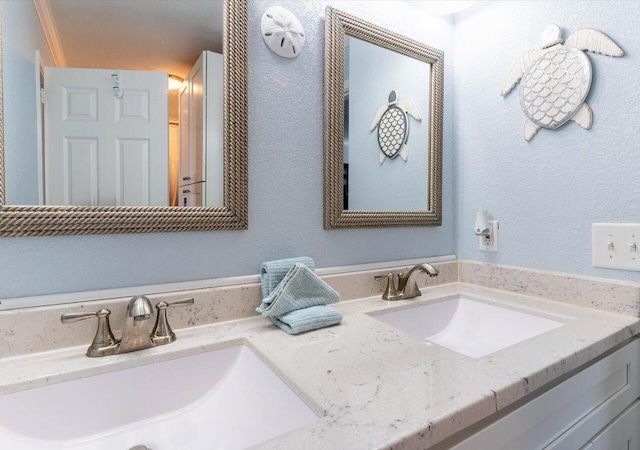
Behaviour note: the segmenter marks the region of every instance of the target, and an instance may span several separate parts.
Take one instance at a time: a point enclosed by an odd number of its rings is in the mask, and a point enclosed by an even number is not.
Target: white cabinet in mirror
[[[15,111],[21,111],[19,127],[4,130],[9,143],[14,133],[31,133],[25,145],[5,147],[6,205],[128,206],[223,206],[223,1],[203,0],[195,2],[163,1],[37,0],[18,2],[3,2],[5,25],[3,34],[5,111],[10,122]],[[19,108],[17,103],[28,104],[29,108]],[[13,17],[19,17],[18,23],[11,22]]]

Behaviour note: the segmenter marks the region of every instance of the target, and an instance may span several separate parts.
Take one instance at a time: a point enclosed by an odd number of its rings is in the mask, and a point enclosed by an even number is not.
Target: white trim
[[[40,52],[36,48],[35,53],[35,66],[36,88],[36,112],[37,134],[37,161],[38,183],[38,197],[39,205],[44,205],[44,144],[43,146],[44,139],[43,118],[42,87],[41,82],[44,76],[44,67],[43,62],[40,56]]]
[[[256,283],[260,281],[259,275],[241,276],[179,282],[140,286],[68,293],[4,299],[0,299],[0,311],[5,310],[50,305],[100,300],[138,295],[149,295],[161,293],[200,289]],[[380,269],[411,265],[423,263],[447,262],[456,260],[456,255],[446,255],[442,256],[413,259],[361,264],[323,268],[318,268],[317,272],[320,276]]]
[[[344,273],[365,271],[404,266],[411,266],[417,264],[456,261],[456,255],[445,255],[443,256],[430,257],[402,260],[371,263],[323,268],[316,269],[318,275],[323,276]]]
[[[58,67],[67,67],[67,64],[60,38],[50,4],[48,0],[33,0],[34,5],[46,40],[50,50],[54,64]]]

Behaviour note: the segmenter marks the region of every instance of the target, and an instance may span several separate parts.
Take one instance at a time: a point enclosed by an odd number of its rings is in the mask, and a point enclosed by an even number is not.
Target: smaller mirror
[[[376,26],[328,6],[326,16],[326,97],[325,202],[325,228],[331,228],[441,225],[441,211],[443,52]]]

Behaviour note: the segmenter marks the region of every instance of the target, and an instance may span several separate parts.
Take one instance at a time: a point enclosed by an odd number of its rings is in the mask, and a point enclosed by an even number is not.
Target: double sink
[[[319,420],[317,415],[245,344],[176,359],[70,381],[0,396],[0,447],[14,450],[49,449],[83,450],[114,449],[225,449],[249,447]],[[375,318],[409,334],[473,358],[479,358],[562,326],[561,322],[467,298],[455,297],[423,304],[413,303],[407,308],[372,314]]]

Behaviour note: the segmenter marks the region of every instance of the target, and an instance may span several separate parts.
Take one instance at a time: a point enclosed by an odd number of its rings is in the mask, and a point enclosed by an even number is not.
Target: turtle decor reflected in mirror
[[[324,228],[339,228],[415,226],[440,226],[442,222],[442,150],[444,53],[438,50],[328,6],[325,15],[325,105]]]
[[[390,92],[387,104],[381,106],[378,110],[371,125],[370,130],[372,131],[377,128],[377,133],[378,143],[380,147],[379,161],[382,165],[386,158],[392,159],[399,155],[406,162],[408,158],[408,149],[407,145],[409,137],[409,115],[420,122],[422,118],[415,104],[407,97],[397,100],[397,95],[395,91]]]

